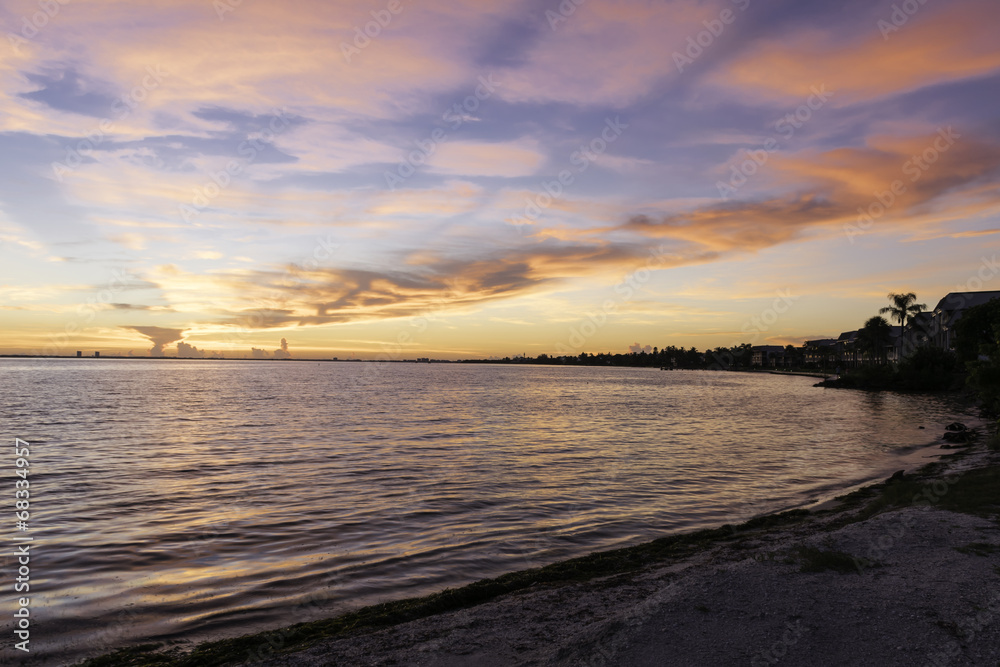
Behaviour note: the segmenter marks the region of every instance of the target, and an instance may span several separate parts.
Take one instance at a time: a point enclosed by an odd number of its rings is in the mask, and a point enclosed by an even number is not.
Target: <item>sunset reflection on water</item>
[[[790,506],[850,482],[877,477],[899,465],[899,452],[933,441],[947,421],[968,416],[939,398],[820,389],[813,378],[646,369],[468,365],[142,360],[3,360],[0,366],[3,423],[32,444],[32,520],[37,542],[31,581],[38,589],[38,646],[72,659],[108,649],[93,640],[101,628],[114,627],[114,640],[221,637],[322,616],[378,601],[432,592],[509,571]],[[321,601],[289,620],[288,609],[317,593]]]

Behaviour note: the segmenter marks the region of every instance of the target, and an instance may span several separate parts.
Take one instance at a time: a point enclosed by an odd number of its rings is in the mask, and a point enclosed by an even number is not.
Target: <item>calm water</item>
[[[0,437],[12,445],[15,435],[31,442],[33,656],[57,664],[142,639],[202,640],[317,618],[378,601],[422,594],[509,571],[803,503],[844,484],[877,477],[900,467],[900,453],[931,442],[950,420],[971,416],[937,398],[818,389],[813,378],[644,369],[342,363],[83,360],[0,360]],[[4,550],[4,587],[13,582],[12,546]],[[2,651],[12,655],[8,613]]]

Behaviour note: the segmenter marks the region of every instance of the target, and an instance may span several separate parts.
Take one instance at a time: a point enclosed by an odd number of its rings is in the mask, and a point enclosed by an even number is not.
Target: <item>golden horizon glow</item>
[[[709,348],[746,342],[794,344],[856,328],[886,302],[888,292],[913,291],[930,305],[952,290],[997,289],[995,258],[1000,226],[1000,135],[993,118],[1000,80],[1000,49],[993,35],[1000,7],[985,0],[921,5],[902,20],[888,0],[849,10],[801,5],[776,16],[745,0],[675,0],[654,5],[624,0],[590,0],[567,13],[558,3],[443,2],[357,5],[303,0],[286,5],[159,0],[137,6],[110,0],[74,0],[34,27],[37,2],[14,0],[0,10],[9,35],[0,67],[0,166],[0,354],[159,354],[189,356],[460,358],[626,350],[633,344]],[[764,329],[751,323],[782,297],[792,305]]]

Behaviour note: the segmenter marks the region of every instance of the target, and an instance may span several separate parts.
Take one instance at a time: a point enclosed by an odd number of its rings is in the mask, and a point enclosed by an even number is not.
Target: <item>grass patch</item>
[[[851,573],[858,573],[859,570],[854,557],[844,552],[837,550],[825,550],[814,547],[798,547],[797,552],[798,556],[802,563],[800,572],[820,572],[831,570],[844,574]]]
[[[886,488],[864,509],[863,514],[871,516],[887,509],[899,507],[928,505],[965,513],[988,516],[1000,510],[1000,469],[981,469],[969,471],[958,476],[952,477],[943,482],[939,480],[933,483],[919,480],[903,482]]]
[[[935,463],[903,478],[870,486],[837,498],[845,509],[861,508],[858,513],[832,525],[827,529],[835,529],[847,524],[866,519],[892,509],[913,506],[929,506],[991,518],[1000,512],[1000,466],[980,468],[945,477],[941,473],[942,464]],[[962,456],[962,453],[948,456]]]
[[[994,451],[1000,451],[1000,431],[993,433],[987,440],[986,446],[989,450]]]
[[[1000,512],[1000,467],[991,467],[972,470],[964,473],[953,479],[949,489],[940,499],[938,505],[946,509],[987,517],[991,517]]]

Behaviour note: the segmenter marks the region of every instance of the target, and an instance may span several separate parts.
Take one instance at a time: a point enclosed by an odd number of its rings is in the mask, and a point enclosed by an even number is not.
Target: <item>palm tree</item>
[[[862,329],[858,331],[857,344],[861,350],[869,352],[869,361],[876,361],[881,364],[887,363],[887,347],[889,343],[891,334],[891,326],[887,320],[880,316],[873,316],[866,321]]]
[[[903,351],[902,347],[906,336],[905,328],[907,320],[926,309],[926,304],[916,304],[916,295],[911,292],[909,293],[890,293],[888,296],[893,305],[881,308],[879,314],[890,314],[893,319],[898,321],[900,325],[900,334],[898,341],[897,359],[901,358]]]
[[[926,304],[919,304],[915,303],[917,296],[911,292],[909,293],[890,293],[888,296],[893,305],[881,308],[879,312],[881,315],[890,314],[891,318],[898,321],[901,327],[904,328],[908,319],[926,309]]]

